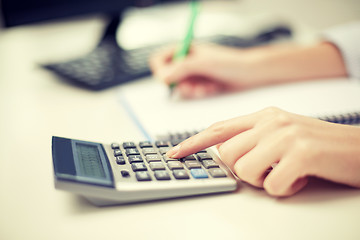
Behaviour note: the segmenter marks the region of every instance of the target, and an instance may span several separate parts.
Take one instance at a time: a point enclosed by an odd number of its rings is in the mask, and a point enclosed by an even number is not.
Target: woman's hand
[[[175,51],[175,47],[170,47],[159,52],[153,55],[150,60],[150,65],[155,77],[167,84],[175,82],[177,83],[176,91],[184,98],[198,98],[212,96],[223,92],[236,91],[272,84],[294,81],[307,80],[317,78],[324,78],[346,76],[346,71],[340,54],[337,48],[330,43],[320,43],[320,44],[308,47],[293,45],[284,45],[266,46],[246,49],[232,48],[215,45],[205,44],[193,45],[187,57],[180,61],[172,61],[173,56]]]
[[[221,160],[241,179],[257,187],[264,188],[271,196],[290,196],[302,189],[307,183],[307,177],[313,176],[356,187],[360,187],[360,128],[357,127],[330,123],[316,119],[286,112],[276,108],[268,108],[256,113],[216,123],[205,130],[181,143],[169,151],[167,155],[173,158],[180,158],[217,144]],[[271,167],[277,165],[272,169]]]
[[[150,61],[151,68],[155,77],[163,81],[167,84],[176,82],[177,86],[176,90],[185,98],[197,98],[214,95],[225,91],[242,89],[246,87],[246,83],[238,81],[239,75],[245,75],[251,65],[243,61],[241,57],[244,51],[239,49],[223,47],[216,45],[202,44],[192,46],[188,56],[184,60],[172,62],[172,58],[175,51],[175,47],[169,47],[153,55]]]

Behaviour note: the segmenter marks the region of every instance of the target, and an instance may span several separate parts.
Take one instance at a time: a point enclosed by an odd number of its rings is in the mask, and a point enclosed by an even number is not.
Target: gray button
[[[140,162],[141,163],[136,163],[138,162],[134,163],[131,164],[133,171],[146,171],[147,169],[146,165],[145,164]]]
[[[203,160],[202,163],[203,165],[206,169],[218,167],[220,166],[213,160]]]
[[[170,176],[168,172],[166,171],[155,171],[154,174],[155,172],[155,176],[157,180],[170,180]]]
[[[148,172],[140,171],[141,172],[136,172],[136,177],[138,181],[150,181],[151,179],[151,178]]]
[[[173,174],[176,179],[189,179],[189,176],[186,170],[175,170],[174,169]]]
[[[201,168],[201,164],[199,162],[195,161],[185,161],[185,164],[188,169],[199,168]]]
[[[170,170],[178,169],[182,169],[184,168],[182,163],[178,161],[169,161],[167,164]]]
[[[161,157],[157,154],[150,154],[152,155],[147,155],[146,158],[147,162],[157,161],[161,161]]]
[[[226,174],[222,169],[218,168],[211,168],[213,169],[209,169],[208,171],[212,177],[217,178],[226,177]]]
[[[155,171],[156,170],[165,170],[165,167],[163,163],[161,162],[151,162],[149,165],[151,169],[151,170]]]

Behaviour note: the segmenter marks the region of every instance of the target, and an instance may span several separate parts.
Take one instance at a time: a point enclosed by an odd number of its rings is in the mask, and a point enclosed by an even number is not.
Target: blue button
[[[203,169],[198,168],[196,169],[191,169],[190,171],[193,177],[197,179],[204,178],[208,178],[208,176],[207,172]]]

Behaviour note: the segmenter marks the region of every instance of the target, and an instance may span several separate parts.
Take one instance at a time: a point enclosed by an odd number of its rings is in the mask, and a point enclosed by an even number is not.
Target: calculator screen
[[[97,143],[75,140],[71,140],[72,144],[73,159],[75,170],[75,177],[76,181],[92,184],[102,185],[109,186],[113,186],[113,181],[109,163],[103,148],[101,144]]]
[[[79,171],[84,175],[88,177],[90,177],[104,179],[106,178],[105,171],[104,171],[100,155],[97,146],[88,145],[88,144],[77,143],[76,146],[77,158],[78,156]]]

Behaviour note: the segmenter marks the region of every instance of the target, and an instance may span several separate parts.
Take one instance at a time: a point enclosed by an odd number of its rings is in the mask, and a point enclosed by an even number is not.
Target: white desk
[[[95,207],[82,198],[54,189],[51,154],[51,136],[56,135],[73,138],[108,142],[141,138],[140,133],[117,102],[117,88],[95,93],[69,86],[36,65],[40,62],[74,56],[90,50],[95,45],[103,24],[97,17],[60,23],[36,25],[16,28],[0,32],[0,192],[0,239],[8,240],[27,239],[136,239],[292,239],[360,239],[360,191],[325,182],[312,183],[303,191],[291,198],[277,199],[268,196],[264,191],[253,188],[243,183],[236,193],[104,208]],[[298,18],[305,15],[304,22],[313,21],[314,29],[320,29],[337,22],[342,22],[359,17],[359,3],[352,1],[303,1],[300,8],[284,1],[267,1],[253,0],[239,4],[239,11],[249,13],[258,9],[277,9],[283,11],[288,7],[288,14]],[[328,10],[318,18],[314,18],[324,7]],[[308,3],[310,7],[304,7]]]

